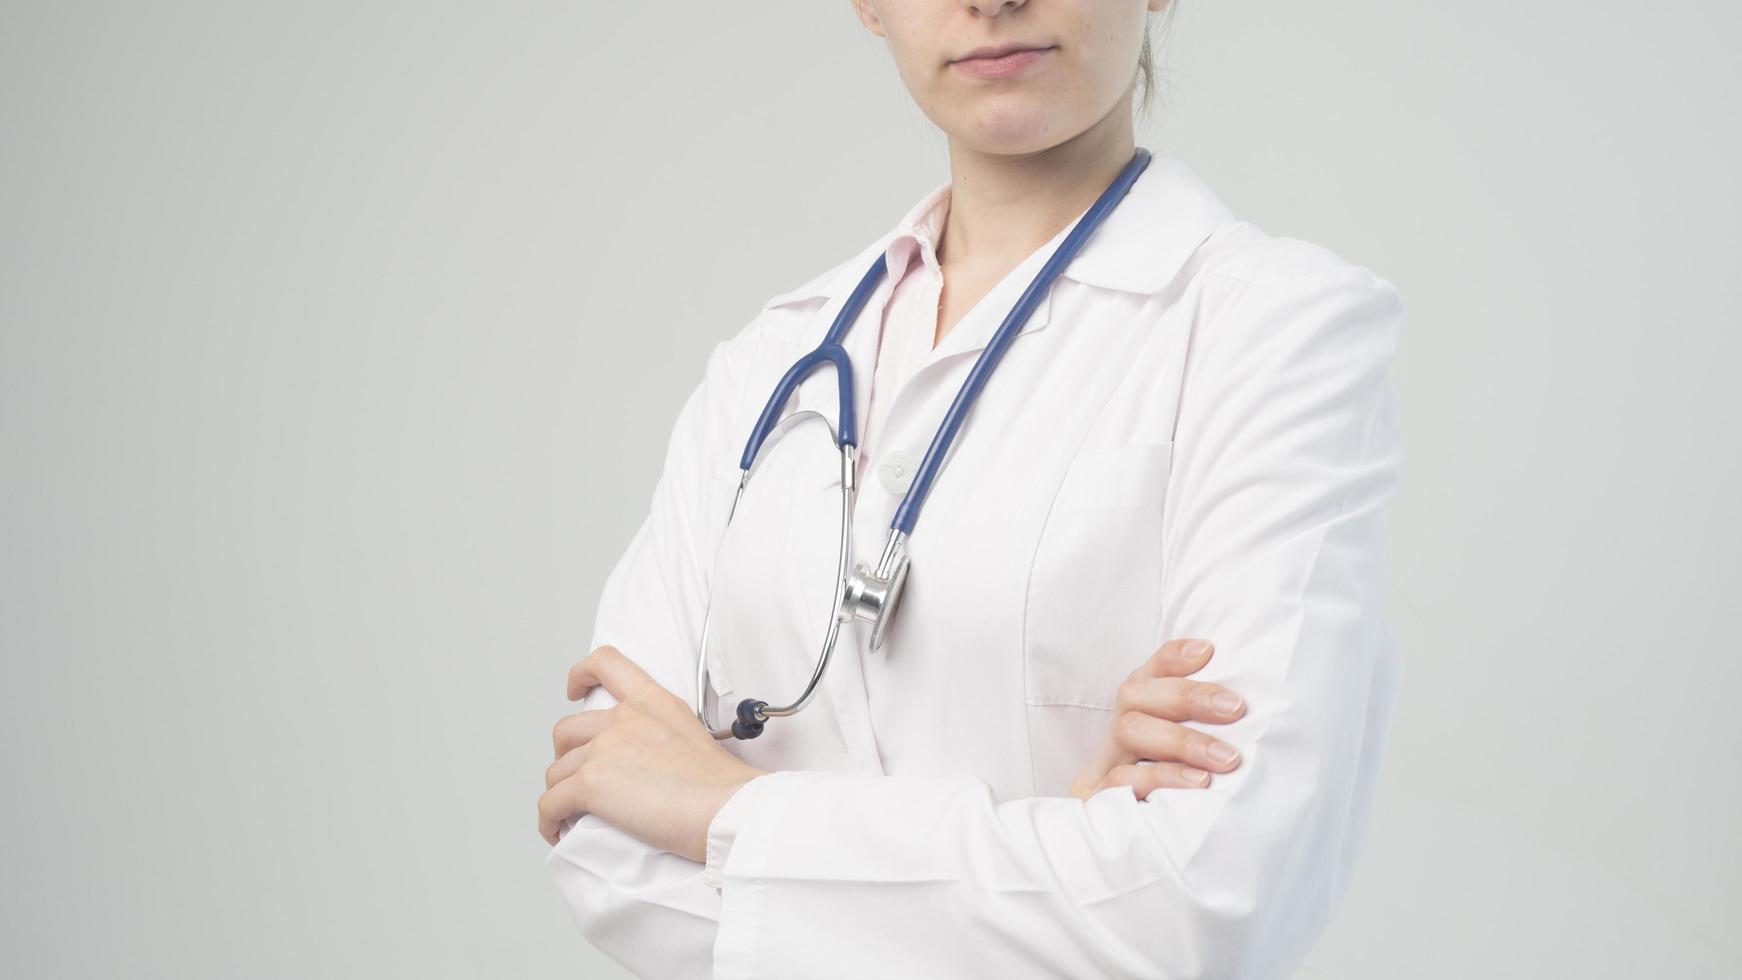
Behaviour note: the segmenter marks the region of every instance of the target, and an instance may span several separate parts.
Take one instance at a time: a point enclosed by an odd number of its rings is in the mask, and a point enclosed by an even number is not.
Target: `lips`
[[[1018,43],[977,49],[951,62],[952,66],[968,74],[983,78],[1004,78],[1020,74],[1045,57],[1054,47]]]
[[[1039,50],[1052,46],[1037,43],[1015,42],[1011,42],[1000,45],[979,47],[959,57],[956,61],[987,58],[997,58],[1023,50]]]

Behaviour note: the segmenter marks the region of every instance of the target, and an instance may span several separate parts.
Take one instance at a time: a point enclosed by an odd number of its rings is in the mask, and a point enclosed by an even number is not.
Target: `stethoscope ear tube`
[[[850,443],[839,446],[841,479],[840,532],[837,555],[836,584],[827,632],[813,672],[799,698],[785,706],[774,707],[763,701],[746,699],[739,704],[735,718],[727,728],[715,728],[709,717],[706,701],[709,688],[708,649],[713,593],[712,586],[704,613],[697,666],[694,712],[706,730],[717,740],[731,738],[748,739],[760,736],[768,718],[796,714],[814,695],[836,647],[841,625],[853,617],[846,610],[848,564],[852,551],[852,506],[856,491],[857,447]],[[754,470],[754,460],[741,477],[727,522],[729,528]],[[795,424],[801,416],[818,414],[806,411],[788,417],[773,428]]]
[[[740,469],[749,472],[763,443],[781,421],[780,413],[800,383],[818,366],[827,361],[835,367],[837,381],[839,422],[836,440],[839,447],[857,446],[856,399],[850,358],[840,340],[886,272],[886,256],[880,255],[863,277],[838,314],[829,333],[821,344],[794,363],[776,385],[747,441],[740,460]]]

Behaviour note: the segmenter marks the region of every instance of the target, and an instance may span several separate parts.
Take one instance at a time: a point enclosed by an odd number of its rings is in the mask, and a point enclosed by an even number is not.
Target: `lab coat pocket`
[[[1080,452],[1070,466],[1054,498],[1038,541],[1030,572],[1024,633],[1026,692],[1029,705],[1062,705],[1112,710],[1119,684],[1152,653],[1161,616],[1162,526],[1165,492],[1171,465],[1172,442],[1097,447]]]

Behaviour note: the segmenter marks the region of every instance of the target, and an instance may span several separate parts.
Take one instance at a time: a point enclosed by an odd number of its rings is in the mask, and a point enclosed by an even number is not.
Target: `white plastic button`
[[[905,494],[909,488],[917,471],[921,457],[903,450],[891,450],[882,456],[877,469],[879,481],[889,493],[897,495]]]

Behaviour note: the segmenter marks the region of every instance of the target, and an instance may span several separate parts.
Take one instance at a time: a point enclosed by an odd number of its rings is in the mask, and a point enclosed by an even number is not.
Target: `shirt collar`
[[[952,183],[945,182],[934,189],[913,206],[897,225],[883,249],[892,278],[898,278],[917,255],[927,269],[935,273],[940,272],[937,254],[937,248],[950,207]]]
[[[1236,219],[1228,207],[1184,160],[1156,154],[1125,196],[1061,272],[1061,277],[1112,290],[1148,294],[1159,292],[1171,282],[1197,248],[1220,226]],[[797,288],[771,298],[767,307],[819,297],[832,299],[849,293],[878,254],[902,260],[917,246],[924,261],[935,263],[935,244],[947,211],[949,182],[935,188],[913,206],[896,226],[850,260],[821,274]],[[1042,248],[1049,253],[1064,239],[1074,221]]]

